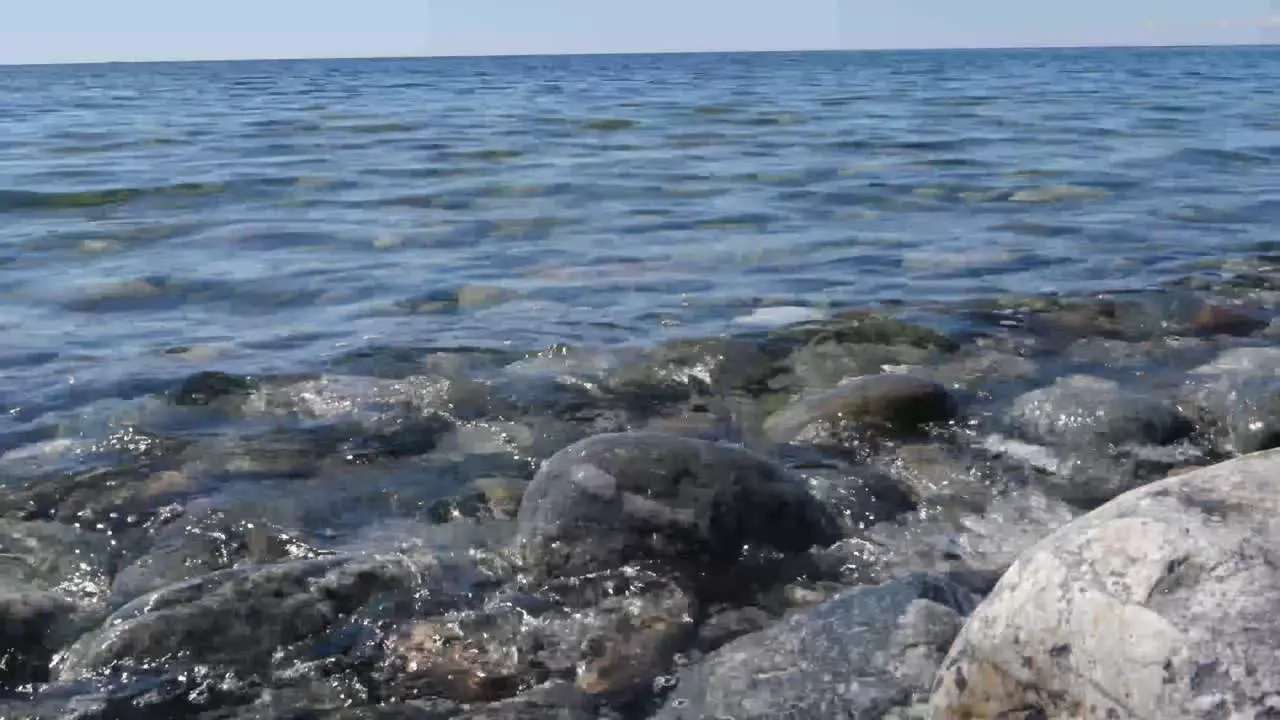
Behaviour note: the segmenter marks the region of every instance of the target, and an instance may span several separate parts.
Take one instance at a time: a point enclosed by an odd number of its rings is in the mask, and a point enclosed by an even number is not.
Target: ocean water
[[[745,317],[786,318],[802,311],[757,312],[767,306],[912,308],[1013,294],[1129,291],[1221,269],[1223,262],[1280,248],[1280,47],[762,54],[257,62],[0,68],[0,406],[0,451],[53,435],[88,404],[151,394],[202,368],[249,374],[324,372],[336,358],[363,346],[540,349],[553,345],[632,345],[729,332]]]

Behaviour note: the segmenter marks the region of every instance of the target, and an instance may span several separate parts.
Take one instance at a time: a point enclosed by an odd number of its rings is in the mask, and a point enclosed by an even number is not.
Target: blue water
[[[337,354],[365,345],[539,348],[555,343],[614,344],[723,333],[736,318],[763,304],[859,306],[887,302],[959,301],[1008,293],[1078,293],[1148,287],[1278,246],[1280,217],[1280,48],[768,54],[266,62],[0,68],[0,398],[13,424],[36,423],[45,410],[165,381],[208,367],[245,372],[321,370]]]

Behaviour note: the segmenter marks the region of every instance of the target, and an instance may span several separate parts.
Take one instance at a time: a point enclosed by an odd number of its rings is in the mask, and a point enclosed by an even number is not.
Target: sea
[[[1222,275],[1234,260],[1280,250],[1280,47],[753,53],[14,66],[0,68],[0,451],[14,454],[33,444],[108,436],[131,404],[162,394],[193,373],[213,370],[248,376],[325,374],[363,348],[472,349],[536,353],[554,347],[636,347],[868,307],[925,319],[942,307],[1013,295],[1085,296],[1147,289],[1188,277]]]

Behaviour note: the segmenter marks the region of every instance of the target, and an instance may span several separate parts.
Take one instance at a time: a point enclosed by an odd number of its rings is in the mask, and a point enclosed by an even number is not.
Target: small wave
[[[1022,189],[1016,192],[1008,198],[1010,202],[1016,202],[1034,204],[1041,204],[1063,202],[1076,202],[1102,199],[1111,195],[1107,191],[1099,188],[1066,185],[1054,186]]]
[[[0,213],[39,210],[59,210],[80,209],[123,205],[148,196],[193,196],[217,194],[225,189],[224,183],[197,183],[193,182],[146,188],[129,187],[71,192],[47,192],[20,190],[0,190]]]
[[[47,191],[0,189],[0,213],[42,211],[68,211],[121,206],[151,199],[186,199],[210,197],[238,190],[252,190],[271,187],[293,188],[299,179],[295,176],[285,177],[267,177],[226,182],[218,181],[204,181],[182,182],[167,185],[143,187],[123,187],[73,191]]]
[[[1272,159],[1264,155],[1244,151],[1209,148],[1184,148],[1169,155],[1165,160],[1171,162],[1182,163],[1204,167],[1230,167],[1244,165],[1263,165],[1271,163]]]

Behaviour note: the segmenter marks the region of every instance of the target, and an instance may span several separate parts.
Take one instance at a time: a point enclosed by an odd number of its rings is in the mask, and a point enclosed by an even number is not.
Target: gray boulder
[[[1026,393],[1015,400],[1010,411],[1010,420],[1026,438],[1034,442],[1058,446],[1082,447],[1168,444],[1188,435],[1192,428],[1171,403],[1123,387],[1115,381],[1084,375],[1073,375],[1058,379],[1054,384]]]
[[[1280,610],[1280,570],[1274,553],[1280,537],[1280,451],[1270,451],[1171,477],[1131,491],[1068,524],[1027,550],[1003,577],[955,641],[936,680],[931,702],[936,717],[1125,717],[1164,718],[1273,717],[1280,709],[1280,628],[1274,621]]]
[[[739,446],[653,433],[612,433],[590,437],[564,449],[545,462],[525,490],[518,516],[518,544],[531,575],[543,578],[615,569],[634,562],[655,562],[661,566],[696,573],[721,569],[740,555],[744,546],[764,546],[787,552],[802,552],[812,547],[829,545],[842,538],[837,522],[800,481],[774,463]]]
[[[879,586],[855,588],[758,633],[740,637],[708,656],[703,662],[680,673],[676,685],[655,717],[659,720],[698,720],[731,716],[737,720],[773,718],[821,719],[832,718],[878,719],[891,709],[910,705],[914,698],[927,696],[929,681],[962,623],[961,615],[972,609],[976,599],[966,591],[938,576],[917,574]]]

